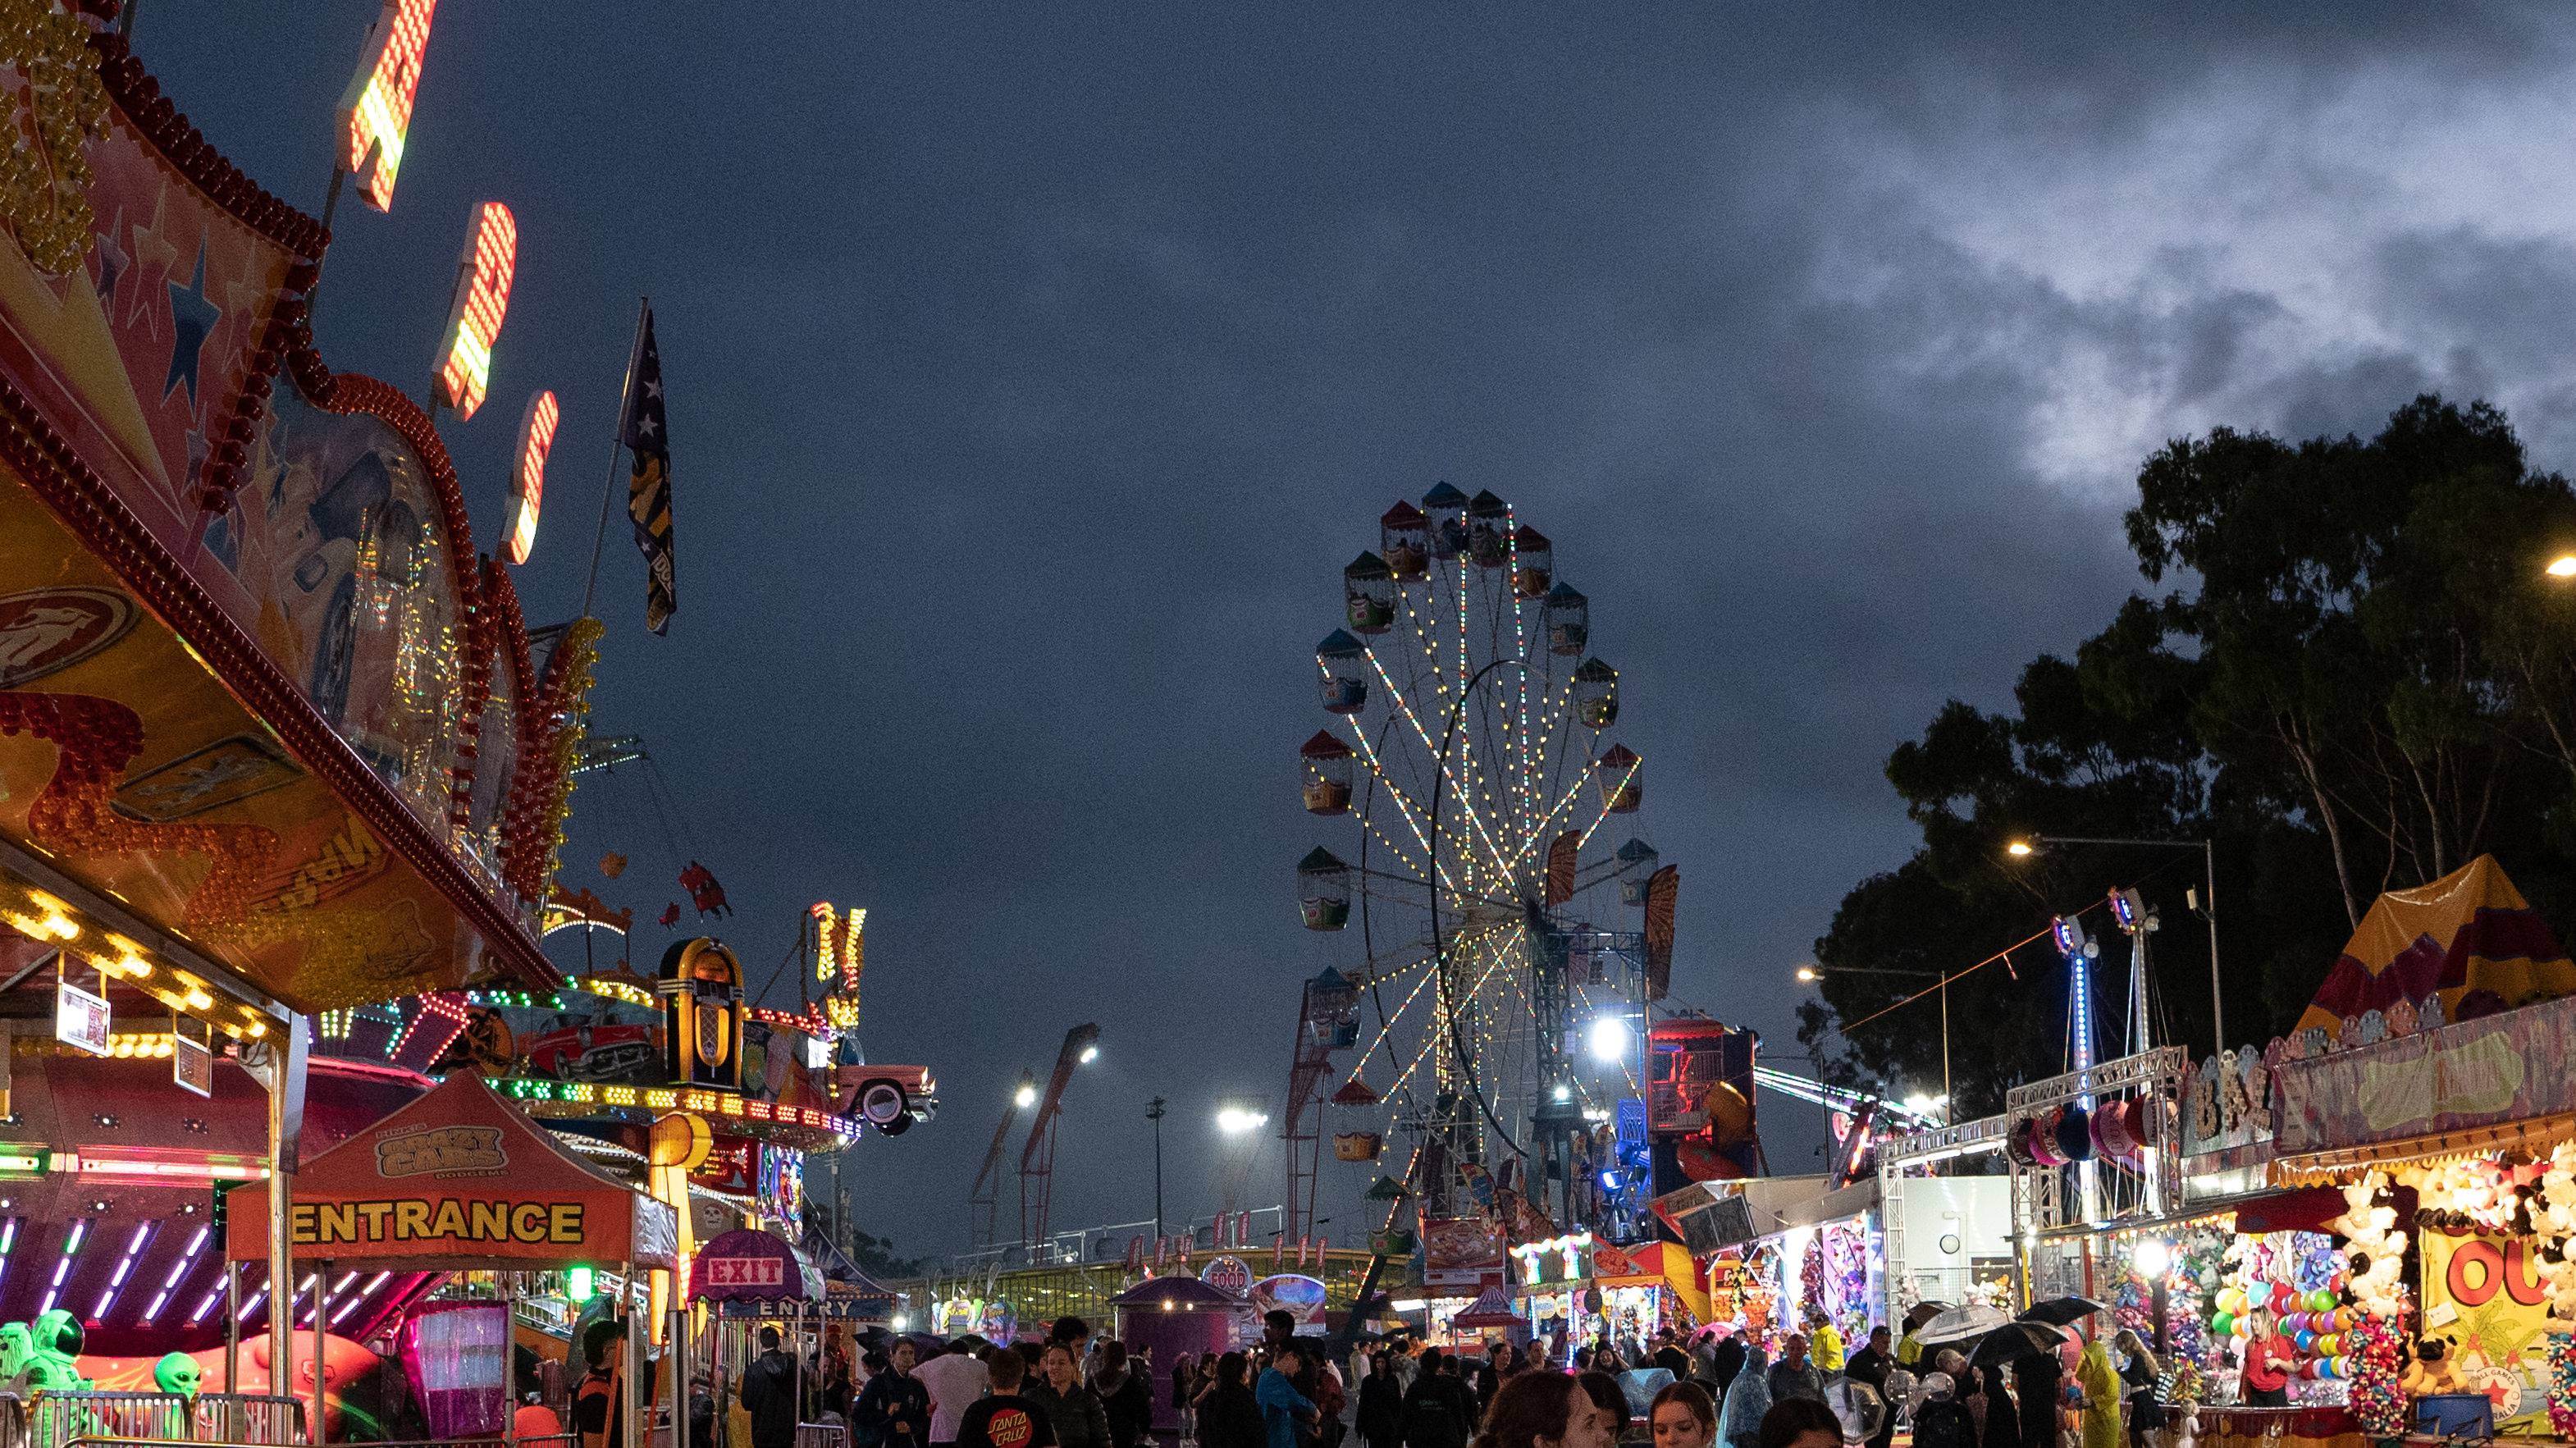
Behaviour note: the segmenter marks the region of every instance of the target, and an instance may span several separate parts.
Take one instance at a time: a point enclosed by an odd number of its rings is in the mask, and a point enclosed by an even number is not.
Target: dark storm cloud
[[[1337,620],[1336,576],[1389,502],[1444,478],[1511,498],[1594,602],[1597,646],[1623,670],[1621,737],[1650,759],[1640,832],[1686,873],[1676,994],[1794,1046],[1785,978],[1846,888],[1912,843],[1879,764],[1952,694],[1997,706],[2031,654],[2071,648],[2133,584],[2115,514],[2142,453],[2211,424],[2365,431],[2421,386],[2492,392],[2516,410],[2545,465],[2576,451],[2576,373],[2558,358],[2568,309],[2567,21],[2544,8],[2375,6],[2289,12],[1757,6],[1608,12],[827,7],[756,25],[724,7],[470,7],[442,9],[394,217],[342,213],[321,340],[336,366],[422,383],[469,201],[496,195],[519,210],[525,250],[487,417],[449,430],[486,535],[497,525],[511,398],[551,385],[567,406],[544,534],[520,585],[536,620],[576,609],[609,413],[636,292],[654,294],[669,387],[683,606],[667,642],[637,627],[637,565],[615,526],[595,728],[646,735],[674,796],[669,830],[636,771],[583,781],[565,875],[657,914],[683,858],[713,866],[740,912],[725,932],[765,969],[816,898],[869,906],[868,1049],[938,1068],[948,1112],[933,1128],[855,1154],[863,1219],[915,1249],[962,1243],[961,1199],[1009,1083],[1085,1018],[1102,1021],[1104,1058],[1077,1082],[1062,1140],[1058,1224],[1145,1216],[1143,1099],[1162,1093],[1172,1214],[1214,1205],[1217,1102],[1279,1096],[1298,981],[1333,956],[1292,924],[1290,863],[1327,833],[1294,807],[1292,749],[1318,726],[1309,649]],[[371,6],[350,1],[264,12],[157,2],[142,14],[139,50],[207,135],[271,187],[318,207],[330,109]],[[1812,1163],[1813,1115],[1771,1114],[1776,1166]],[[591,864],[612,847],[637,861],[614,887]],[[1324,1211],[1347,1206],[1361,1178],[1333,1176]],[[1262,1157],[1251,1194],[1276,1199],[1275,1157]]]

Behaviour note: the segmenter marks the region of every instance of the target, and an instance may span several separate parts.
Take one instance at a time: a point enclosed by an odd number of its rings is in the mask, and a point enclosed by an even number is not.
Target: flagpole
[[[604,545],[605,530],[616,481],[618,455],[625,442],[623,436],[627,423],[627,402],[631,394],[635,370],[639,362],[646,324],[650,314],[649,297],[639,298],[639,314],[630,348],[629,363],[621,386],[618,419],[612,435],[612,443],[593,553],[580,617],[590,617],[598,570]]]

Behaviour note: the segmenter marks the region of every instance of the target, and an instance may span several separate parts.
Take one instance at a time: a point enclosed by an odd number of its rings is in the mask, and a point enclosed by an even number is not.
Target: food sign
[[[1199,1273],[1199,1280],[1211,1287],[1238,1296],[1246,1295],[1253,1282],[1249,1266],[1240,1257],[1225,1255],[1214,1259]]]

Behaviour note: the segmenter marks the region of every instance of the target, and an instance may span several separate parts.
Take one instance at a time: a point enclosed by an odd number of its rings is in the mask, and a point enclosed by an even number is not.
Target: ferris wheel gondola
[[[1624,1060],[1615,1079],[1588,1079],[1572,1046],[1592,1016],[1616,1011],[1643,1041],[1645,996],[1660,993],[1664,970],[1649,969],[1649,936],[1662,906],[1661,966],[1669,968],[1670,870],[1657,899],[1655,852],[1632,839],[1615,848],[1603,826],[1643,807],[1643,758],[1605,733],[1620,719],[1619,671],[1590,652],[1589,600],[1559,575],[1555,544],[1489,490],[1472,496],[1444,483],[1382,515],[1378,543],[1343,567],[1343,621],[1313,651],[1326,726],[1300,747],[1301,803],[1311,816],[1351,819],[1357,837],[1314,848],[1297,866],[1301,923],[1311,931],[1360,939],[1335,951],[1339,973],[1368,999],[1350,1062],[1325,1082],[1303,1033],[1289,1116],[1292,1217],[1312,1214],[1314,1143],[1306,1109],[1366,1070],[1391,1134],[1414,1142],[1414,1176],[1431,1211],[1451,1211],[1454,1193],[1538,1183],[1571,1175],[1573,1144],[1610,1120],[1617,1098],[1641,1094],[1641,1061]]]

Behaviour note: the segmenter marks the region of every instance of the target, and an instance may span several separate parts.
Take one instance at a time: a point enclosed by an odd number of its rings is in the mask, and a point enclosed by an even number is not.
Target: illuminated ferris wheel
[[[1613,1002],[1645,998],[1628,971],[1643,971],[1659,879],[1663,969],[1669,966],[1671,871],[1658,873],[1654,850],[1611,826],[1642,804],[1641,758],[1611,736],[1620,715],[1617,670],[1592,653],[1587,598],[1556,575],[1550,541],[1489,491],[1471,498],[1445,483],[1382,517],[1380,545],[1344,568],[1345,622],[1316,648],[1321,701],[1332,722],[1302,747],[1304,807],[1313,815],[1350,817],[1357,838],[1309,853],[1299,866],[1301,917],[1309,930],[1340,933],[1336,969],[1356,987],[1338,1035],[1327,1038],[1309,988],[1310,1054],[1320,1068],[1326,1044],[1357,1050],[1331,1065],[1319,1094],[1348,1109],[1381,1102],[1396,1133],[1416,1137],[1417,1185],[1439,1208],[1453,1190],[1509,1180],[1538,1156],[1575,1149],[1606,1121],[1609,1090],[1632,1095],[1636,1083],[1585,1080],[1574,1039]]]

